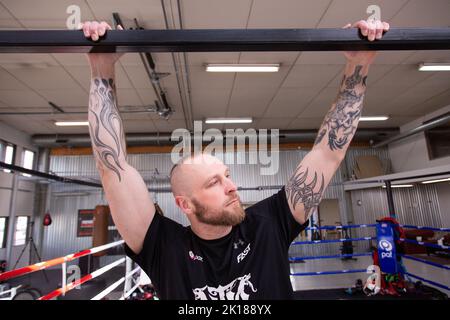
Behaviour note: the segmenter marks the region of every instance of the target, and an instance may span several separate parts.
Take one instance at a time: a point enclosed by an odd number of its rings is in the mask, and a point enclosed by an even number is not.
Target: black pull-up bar
[[[358,50],[435,50],[450,49],[450,28],[391,28],[381,39],[370,42],[361,35],[357,29],[206,29],[180,30],[138,30],[108,31],[104,38],[97,42],[85,38],[82,31],[76,30],[16,30],[0,31],[0,53],[77,53],[100,52],[226,52],[249,51],[329,51]]]

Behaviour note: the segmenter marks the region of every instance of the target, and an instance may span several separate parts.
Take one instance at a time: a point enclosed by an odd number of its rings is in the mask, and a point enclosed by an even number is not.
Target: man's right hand
[[[94,41],[99,41],[100,37],[104,36],[108,30],[112,30],[110,25],[104,21],[100,22],[94,21],[87,21],[80,24],[78,29],[82,30],[86,38],[91,39]],[[87,55],[91,66],[96,65],[114,65],[117,60],[124,54],[122,53],[88,53]],[[122,26],[118,25],[118,30],[123,30]]]

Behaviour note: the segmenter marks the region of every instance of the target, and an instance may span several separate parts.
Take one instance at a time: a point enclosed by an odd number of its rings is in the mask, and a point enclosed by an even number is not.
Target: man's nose
[[[235,192],[237,191],[237,187],[231,179],[227,178],[226,179],[225,188],[226,194],[233,192]]]

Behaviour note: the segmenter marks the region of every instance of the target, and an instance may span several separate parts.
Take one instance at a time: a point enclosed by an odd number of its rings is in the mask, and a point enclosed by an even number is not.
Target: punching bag
[[[47,212],[44,216],[43,221],[43,226],[47,226],[51,225],[52,221],[52,219],[50,213]]]

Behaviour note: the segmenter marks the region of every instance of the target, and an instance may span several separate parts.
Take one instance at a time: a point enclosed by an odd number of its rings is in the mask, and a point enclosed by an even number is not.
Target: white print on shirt
[[[192,260],[197,260],[201,262],[203,262],[203,257],[199,256],[200,255],[196,255],[191,251],[189,251],[189,256],[191,259]]]
[[[192,289],[195,296],[195,300],[248,300],[250,295],[244,291],[249,286],[252,292],[257,292],[250,280],[251,276],[250,272],[249,274],[239,277],[228,284],[229,285],[224,286],[218,285],[220,286],[216,288],[207,286],[200,288]]]
[[[233,245],[234,249],[238,249],[239,246],[242,246],[246,243],[240,239],[238,239],[238,242],[234,242]]]
[[[250,242],[246,248],[245,248],[243,252],[240,253],[237,257],[237,262],[240,263],[246,256],[250,250]]]

